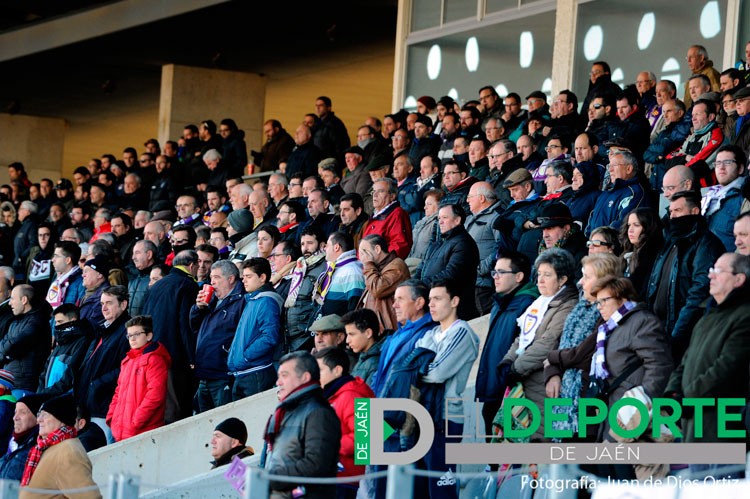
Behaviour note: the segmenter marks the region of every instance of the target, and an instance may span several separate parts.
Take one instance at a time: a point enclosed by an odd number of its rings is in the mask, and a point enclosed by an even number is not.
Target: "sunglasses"
[[[596,240],[588,240],[586,244],[587,248],[589,248],[593,246],[596,247],[600,247],[605,246],[603,247],[608,247],[613,246],[609,243],[604,241]]]

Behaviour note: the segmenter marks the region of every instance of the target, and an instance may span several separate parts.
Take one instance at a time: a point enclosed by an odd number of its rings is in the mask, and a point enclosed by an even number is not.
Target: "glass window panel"
[[[445,0],[445,12],[444,21],[445,23],[469,18],[476,18],[478,5],[478,0]]]
[[[440,19],[442,3],[441,0],[413,0],[412,5],[413,9],[411,19],[411,31],[416,31],[436,27],[440,25]]]

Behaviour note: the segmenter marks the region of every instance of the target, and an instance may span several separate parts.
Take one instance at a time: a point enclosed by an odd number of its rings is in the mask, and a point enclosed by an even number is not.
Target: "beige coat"
[[[73,438],[61,442],[45,450],[27,488],[57,490],[64,490],[82,488],[96,485],[92,477],[92,464],[78,438]],[[98,489],[80,493],[64,495],[62,494],[52,495],[31,493],[25,488],[21,488],[18,499],[29,499],[36,498],[43,499],[68,497],[78,499],[101,499],[101,495]]]
[[[399,328],[393,307],[394,294],[398,285],[410,278],[410,272],[404,261],[396,256],[395,252],[391,251],[385,259],[378,264],[371,262],[365,263],[363,269],[366,284],[366,288],[357,308],[367,308],[377,313],[382,329],[395,330]]]

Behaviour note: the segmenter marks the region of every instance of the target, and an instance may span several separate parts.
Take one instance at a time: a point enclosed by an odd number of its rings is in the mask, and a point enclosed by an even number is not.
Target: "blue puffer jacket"
[[[627,214],[638,207],[651,207],[649,196],[645,193],[638,176],[626,180],[618,179],[606,190],[601,193],[592,212],[585,233],[588,237],[593,230],[602,226],[608,226],[619,229]]]
[[[272,364],[276,347],[281,340],[281,323],[280,314],[283,301],[270,284],[265,284],[257,290],[244,296],[245,304],[229,353],[227,364],[230,373],[239,373],[254,368]]]
[[[238,281],[232,291],[219,303],[217,296],[213,297],[208,307],[200,308],[193,305],[190,311],[190,321],[192,329],[197,336],[195,371],[196,378],[200,380],[220,380],[229,378],[227,363],[228,354],[245,305],[243,284]]]
[[[31,432],[19,445],[15,450],[0,457],[0,479],[4,479],[20,481],[22,477],[28,455],[30,451],[37,443],[38,430],[38,426],[34,426]]]
[[[682,120],[676,123],[671,123],[656,136],[644,153],[643,157],[645,162],[654,164],[663,163],[667,155],[682,144],[690,133],[690,129],[691,123]]]
[[[493,297],[495,302],[491,310],[490,321],[486,341],[481,354],[475,390],[477,400],[482,402],[502,400],[504,387],[498,382],[497,367],[510,348],[519,332],[516,320],[540,294],[533,283],[528,283],[510,294],[502,296],[497,294]]]

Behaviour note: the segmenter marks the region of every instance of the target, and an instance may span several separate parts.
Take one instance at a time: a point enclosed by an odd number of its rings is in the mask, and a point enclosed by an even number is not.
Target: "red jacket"
[[[344,470],[339,472],[339,476],[354,476],[364,474],[365,470],[364,465],[354,465],[354,433],[355,429],[354,414],[354,402],[356,398],[375,398],[374,392],[360,377],[356,377],[342,386],[327,399],[336,413],[341,423],[341,442],[339,454],[339,460]]]
[[[385,212],[370,218],[367,223],[363,234],[363,238],[371,234],[378,234],[385,238],[389,245],[387,250],[396,252],[399,258],[404,259],[408,256],[412,246],[412,228],[408,213],[400,207],[399,202],[395,202],[387,208]]]
[[[106,417],[106,422],[110,426],[115,440],[120,441],[164,425],[167,390],[168,370],[171,364],[171,358],[165,347],[157,342],[152,342],[139,349],[131,349],[123,359],[116,389]]]

